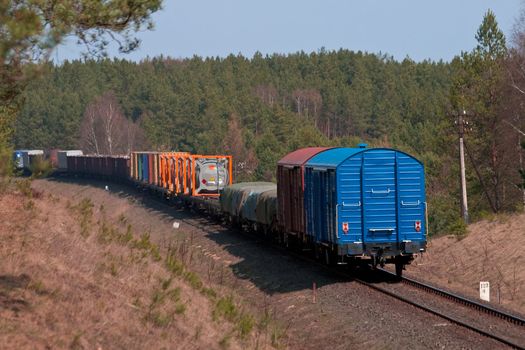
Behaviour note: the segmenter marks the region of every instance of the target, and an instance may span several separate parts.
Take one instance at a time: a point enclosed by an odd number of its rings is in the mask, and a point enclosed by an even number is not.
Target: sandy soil
[[[0,348],[5,349],[108,349],[112,348],[133,349],[169,349],[268,348],[270,344],[259,339],[263,333],[249,316],[242,318],[243,312],[238,306],[228,315],[228,304],[221,309],[216,306],[222,295],[230,295],[232,291],[203,282],[203,278],[190,272],[180,260],[176,270],[166,268],[166,246],[176,247],[178,260],[181,247],[172,240],[157,252],[155,245],[143,236],[144,227],[136,226],[123,213],[129,214],[132,203],[121,199],[118,208],[109,207],[113,202],[81,202],[85,198],[80,192],[71,198],[49,190],[44,185],[39,189],[23,193],[16,191],[0,195],[0,299]],[[241,336],[240,332],[241,320],[250,332]],[[151,235],[158,234],[147,227]]]
[[[479,281],[489,281],[491,287],[490,291],[491,303],[520,313],[525,316],[525,214],[520,215],[502,215],[490,221],[486,220],[470,225],[468,229],[468,233],[465,237],[447,236],[440,237],[430,240],[427,253],[421,258],[416,259],[407,270],[407,276],[416,277],[461,293],[473,298],[479,298]]]

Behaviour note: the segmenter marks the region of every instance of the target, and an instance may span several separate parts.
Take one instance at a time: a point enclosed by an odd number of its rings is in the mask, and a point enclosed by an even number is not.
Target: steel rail
[[[468,329],[484,336],[491,339],[495,340],[508,346],[512,348],[521,350],[525,350],[525,347],[524,347],[509,340],[496,335],[486,331],[480,328],[464,322],[454,317],[446,315],[443,313],[436,310],[413,301],[382,288],[360,279],[353,279],[357,282],[375,290],[385,294],[391,297],[404,302],[439,317],[447,320],[460,326]]]
[[[330,272],[351,280],[355,281],[360,284],[387,295],[395,299],[399,300],[450,322],[486,337],[497,341],[514,349],[525,350],[525,346],[517,344],[510,340],[506,339],[463,321],[421,304],[364,280],[349,272],[338,270],[320,262],[295,252],[291,252],[291,255],[297,258],[319,266]],[[464,300],[467,302],[472,302],[472,305],[479,304],[482,308],[486,306],[476,302],[431,286],[408,278],[404,278],[409,286],[413,282],[422,288],[427,288],[441,292],[446,295],[459,298],[456,300]],[[508,314],[512,319],[511,323],[519,325],[524,325],[519,322],[524,321],[520,317]],[[392,276],[398,278],[394,273],[381,269],[376,270],[387,273]],[[488,309],[493,309],[496,313],[489,315],[505,314],[504,312],[488,307]],[[519,323],[514,322],[515,318]],[[284,247],[280,247],[284,251]],[[508,321],[510,319],[504,318]]]
[[[476,301],[431,285],[429,284],[406,277],[402,277],[400,281],[403,283],[417,288],[440,296],[466,306],[513,323],[520,326],[525,326],[525,319],[519,316],[510,313]],[[396,275],[389,271],[383,269],[379,269],[384,273],[389,275],[389,276],[398,278]]]

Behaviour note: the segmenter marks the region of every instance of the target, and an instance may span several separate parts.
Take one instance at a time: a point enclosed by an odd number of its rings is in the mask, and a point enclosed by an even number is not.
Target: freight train
[[[102,177],[122,181],[130,181],[137,185],[145,187],[155,192],[162,194],[168,198],[218,197],[225,186],[232,184],[232,157],[215,155],[196,155],[184,152],[134,152],[129,156],[74,155],[67,157],[67,173],[74,175],[82,175]]]
[[[371,265],[395,264],[396,275],[401,276],[404,266],[412,261],[415,256],[426,250],[427,224],[424,165],[412,156],[399,150],[384,148],[368,148],[362,143],[358,148],[330,148],[314,147],[299,149],[283,157],[277,164],[277,184],[265,182],[232,183],[232,157],[193,155],[183,152],[136,152],[124,157],[84,156],[67,156],[67,173],[79,175],[100,176],[116,180],[129,181],[173,200],[204,209],[231,224],[252,230],[259,234],[276,238],[283,245],[313,252],[316,257],[328,264]]]

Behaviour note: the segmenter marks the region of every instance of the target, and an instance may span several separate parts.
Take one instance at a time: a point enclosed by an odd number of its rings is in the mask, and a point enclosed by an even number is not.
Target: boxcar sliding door
[[[362,154],[357,154],[349,159],[339,166],[337,174],[338,177],[337,181],[339,197],[337,202],[338,210],[338,225],[339,241],[344,244],[363,242],[362,215],[362,199],[361,188]]]
[[[365,244],[384,243],[391,243],[397,241],[398,230],[397,225],[396,161],[396,152],[392,150],[379,149],[363,152],[362,173],[363,222],[364,236]]]

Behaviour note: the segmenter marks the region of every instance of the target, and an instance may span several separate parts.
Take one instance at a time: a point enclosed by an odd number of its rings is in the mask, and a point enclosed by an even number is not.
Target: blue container
[[[149,165],[148,154],[144,153],[145,154],[141,154],[142,160],[142,176],[141,180],[145,182],[148,182],[149,180]]]
[[[338,255],[369,255],[396,256],[402,254],[417,253],[424,250],[426,245],[426,205],[424,168],[421,162],[409,155],[397,150],[380,148],[370,149],[360,145],[361,148],[337,148],[324,151],[310,159],[305,166],[305,212],[308,237],[315,243],[328,245],[337,250]]]

